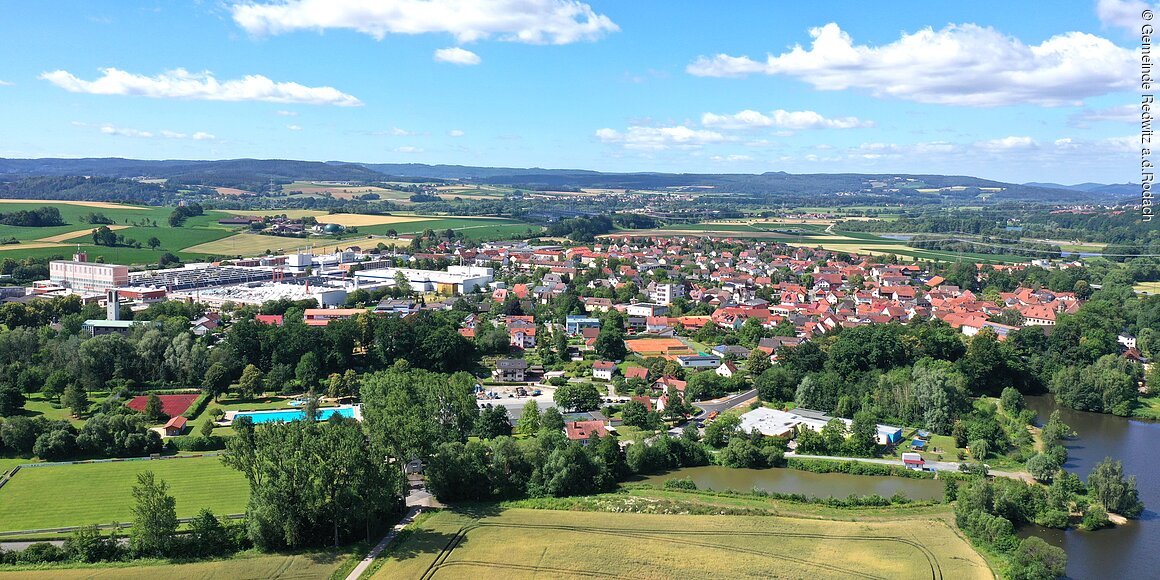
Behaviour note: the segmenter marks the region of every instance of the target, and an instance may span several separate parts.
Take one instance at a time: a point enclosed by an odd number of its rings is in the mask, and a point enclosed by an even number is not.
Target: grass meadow
[[[152,470],[158,478],[168,481],[171,494],[177,499],[177,517],[193,517],[203,508],[210,508],[219,516],[244,512],[249,493],[248,484],[241,473],[222,465],[218,457],[192,458],[34,467],[21,469],[0,491],[0,532],[4,532],[132,521],[133,500],[131,494],[138,473]]]

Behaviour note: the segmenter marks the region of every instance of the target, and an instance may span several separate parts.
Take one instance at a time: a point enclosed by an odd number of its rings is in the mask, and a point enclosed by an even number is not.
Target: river
[[[1065,468],[1085,479],[1095,465],[1106,456],[1123,461],[1125,473],[1137,476],[1137,485],[1146,510],[1139,520],[1131,520],[1128,524],[1094,532],[1085,532],[1073,529],[1066,531],[1037,528],[1022,529],[1022,535],[1036,534],[1050,543],[1064,548],[1068,555],[1067,575],[1079,579],[1160,577],[1160,480],[1160,423],[1131,420],[1114,416],[1059,408],[1063,419],[1079,436],[1066,442],[1069,458]],[[1027,397],[1028,406],[1039,413],[1041,424],[1057,406],[1050,396]]]
[[[819,474],[800,470],[780,468],[768,469],[737,469],[718,466],[705,466],[685,468],[646,478],[643,482],[661,487],[667,479],[689,478],[701,489],[747,492],[756,488],[769,492],[796,493],[814,497],[847,497],[852,494],[860,496],[876,494],[887,498],[900,491],[910,499],[919,500],[941,500],[943,495],[943,485],[941,481],[884,476],[871,476],[836,473]]]

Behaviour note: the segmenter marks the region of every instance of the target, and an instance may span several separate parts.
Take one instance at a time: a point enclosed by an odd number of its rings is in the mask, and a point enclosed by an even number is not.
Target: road
[[[806,459],[837,460],[842,461],[853,461],[889,465],[904,466],[901,460],[878,458],[862,458],[807,455],[801,455],[791,452],[787,452],[784,457],[789,458],[796,457]],[[961,463],[956,462],[934,461],[927,461],[926,466],[936,471],[950,471],[959,472]],[[989,470],[989,475],[1032,482],[1033,480],[1029,473]]]
[[[719,413],[729,409],[733,408],[757,398],[757,389],[751,389],[751,390],[735,395],[709,401],[696,402],[694,405],[703,410],[692,418],[697,421],[703,420],[709,414],[715,411]]]

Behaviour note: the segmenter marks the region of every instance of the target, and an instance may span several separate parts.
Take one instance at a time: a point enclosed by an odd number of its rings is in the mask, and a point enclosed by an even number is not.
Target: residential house
[[[593,378],[607,381],[611,381],[617,365],[613,362],[600,360],[594,362],[592,369]]]
[[[496,368],[493,372],[493,378],[498,381],[505,382],[525,382],[528,365],[526,361],[522,359],[501,359],[496,362]]]

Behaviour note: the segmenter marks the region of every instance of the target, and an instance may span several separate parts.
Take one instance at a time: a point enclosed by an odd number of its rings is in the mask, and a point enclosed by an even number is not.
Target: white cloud
[[[190,137],[194,140],[216,140],[216,136],[212,134],[205,132],[196,132]]]
[[[434,60],[453,64],[470,66],[481,64],[481,58],[474,52],[457,47],[446,48],[438,49],[434,51]]]
[[[0,87],[14,86],[12,85],[15,84],[9,81],[0,80]]]
[[[100,128],[101,134],[139,138],[151,138],[155,136],[152,132],[139,130],[130,128],[120,128],[109,125],[105,125]]]
[[[1086,127],[1089,123],[1100,122],[1139,123],[1141,112],[1139,107],[1134,105],[1119,106],[1096,109],[1085,109],[1074,114],[1069,119],[1069,124],[1076,127]]]
[[[1136,57],[1132,50],[1119,47],[1106,39],[1082,32],[1069,32],[1052,37],[1033,47],[993,29],[972,24],[950,25],[938,31],[926,28],[883,46],[854,45],[852,38],[834,23],[809,30],[813,40],[809,50],[799,45],[780,55],[770,55],[763,61],[723,54],[699,58],[686,67],[687,72],[697,76],[734,77],[752,74],[788,75],[800,78],[820,90],[864,89],[877,97],[890,97],[926,103],[987,107],[1026,103],[1047,106],[1077,105],[1085,98],[1131,88]]]
[[[731,129],[774,127],[792,130],[831,128],[844,129],[853,128],[874,127],[874,122],[861,120],[856,117],[827,118],[814,111],[789,111],[778,109],[768,115],[752,110],[744,110],[731,115],[720,115],[712,113],[702,114],[701,125]]]
[[[662,127],[630,126],[624,133],[610,128],[602,128],[596,131],[595,136],[604,143],[621,144],[625,149],[646,150],[662,150],[672,148],[682,148],[687,149],[700,147],[706,144],[719,143],[729,140],[723,135],[715,131],[699,129],[694,129],[681,125],[682,126]]]
[[[463,137],[465,134],[465,132],[461,130],[456,129],[448,131],[447,135],[454,138]]]
[[[260,75],[248,75],[240,79],[219,81],[209,72],[191,73],[183,69],[177,69],[151,77],[131,73],[114,68],[103,68],[101,77],[92,81],[85,81],[64,70],[58,70],[44,73],[38,77],[71,92],[107,95],[128,95],[158,98],[175,98],[220,101],[264,101],[268,102],[347,106],[361,106],[361,101],[355,97],[328,86],[310,87],[291,82],[277,82]]]
[[[746,162],[754,160],[750,155],[732,154],[724,156],[718,155],[709,156],[709,160],[716,162]]]
[[[1139,0],[1099,0],[1096,7],[1097,16],[1104,25],[1123,29],[1133,33],[1139,33],[1141,27],[1145,22],[1141,15],[1144,10],[1149,9],[1160,13],[1160,5],[1150,3]]]
[[[1036,141],[1030,137],[1024,136],[1010,136],[1002,138],[977,142],[975,146],[985,151],[998,152],[1004,152],[1012,150],[1019,150],[1039,147]]]
[[[298,113],[294,111],[284,110],[279,110],[275,112],[276,115],[286,117],[293,117],[298,116]]]
[[[393,149],[394,152],[399,153],[422,153],[423,149],[418,147],[410,146],[401,146]]]
[[[449,33],[462,43],[491,38],[533,44],[563,44],[596,39],[620,29],[611,19],[594,11],[589,5],[577,0],[396,0],[389,2],[374,0],[284,0],[277,2],[242,2],[230,7],[235,23],[254,35],[271,35],[304,30],[349,29],[381,39],[388,34]]]
[[[293,124],[291,124],[286,126],[286,130],[287,129],[291,131],[299,131],[303,128],[301,126]]]
[[[398,127],[394,127],[385,133],[391,136],[402,137],[406,137],[416,135],[412,132]]]

